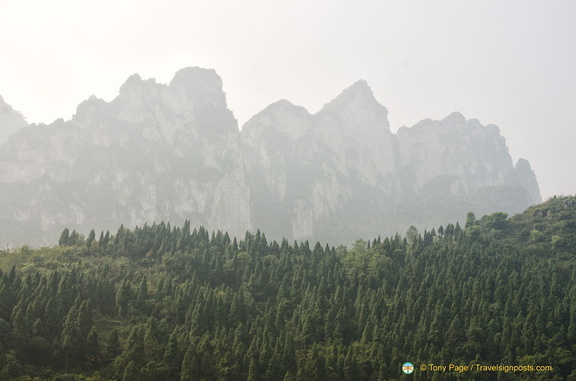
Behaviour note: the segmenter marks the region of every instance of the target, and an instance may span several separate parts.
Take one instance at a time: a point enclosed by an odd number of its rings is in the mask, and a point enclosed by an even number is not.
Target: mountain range
[[[391,133],[386,108],[378,102],[365,80],[354,83],[315,114],[284,99],[272,104],[247,121],[241,130],[226,102],[221,79],[214,70],[192,67],[179,70],[168,85],[134,74],[121,86],[118,96],[109,102],[93,96],[80,104],[71,120],[28,125],[23,117],[0,99],[0,244],[51,244],[65,227],[86,234],[92,229],[105,231],[121,225],[131,227],[163,221],[181,225],[186,219],[193,225],[241,236],[248,230],[262,229],[270,238],[307,239],[349,244],[357,238],[404,232],[411,225],[426,229],[450,221],[463,220],[469,210],[481,215],[497,211],[516,213],[541,200],[538,184],[527,159],[514,163],[497,125],[483,125],[456,112],[439,121],[429,119]]]

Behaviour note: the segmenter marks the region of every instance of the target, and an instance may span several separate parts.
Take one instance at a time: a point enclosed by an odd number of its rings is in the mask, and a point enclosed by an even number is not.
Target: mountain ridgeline
[[[189,219],[192,224],[242,237],[247,230],[263,229],[272,239],[309,239],[348,244],[359,238],[404,231],[411,225],[425,228],[460,219],[469,211],[482,215],[497,211],[516,213],[541,200],[537,182],[528,162],[522,158],[514,165],[498,128],[454,113],[440,121],[424,120],[411,128],[401,127],[396,134],[390,132],[386,108],[378,103],[366,82],[358,81],[314,114],[285,100],[274,103],[250,119],[240,131],[232,112],[228,109],[220,78],[213,69],[186,68],[179,71],[167,85],[133,75],[123,84],[117,97],[109,102],[93,97],[81,103],[72,119],[18,128],[0,147],[0,244],[49,244],[66,227],[85,233],[93,228],[106,231],[122,224],[127,227],[162,221],[180,224]],[[3,105],[10,117],[20,123],[10,106]]]

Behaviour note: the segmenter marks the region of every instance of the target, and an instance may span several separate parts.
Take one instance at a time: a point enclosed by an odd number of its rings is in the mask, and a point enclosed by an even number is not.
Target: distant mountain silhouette
[[[358,81],[314,114],[285,100],[274,103],[250,119],[240,132],[232,113],[227,107],[221,79],[214,70],[186,68],[179,71],[168,85],[142,79],[136,73],[123,84],[117,97],[109,103],[94,97],[80,103],[73,119],[12,130],[6,142],[0,144],[0,244],[54,244],[64,226],[86,234],[93,228],[106,231],[122,224],[128,227],[165,220],[178,225],[189,219],[192,225],[224,230],[236,235],[260,228],[271,238],[308,239],[348,244],[358,238],[405,231],[410,224],[425,228],[464,218],[468,210],[480,215],[498,211],[515,213],[541,201],[537,180],[528,162],[522,159],[514,166],[499,128],[493,125],[483,126],[475,119],[467,120],[457,112],[440,121],[425,120],[410,128],[401,128],[396,135],[390,132],[386,108],[379,104],[366,81]],[[1,101],[0,108],[13,110]]]

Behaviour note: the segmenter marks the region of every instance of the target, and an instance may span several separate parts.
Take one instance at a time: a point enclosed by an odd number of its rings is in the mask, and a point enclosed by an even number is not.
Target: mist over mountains
[[[538,184],[527,160],[521,159],[514,165],[498,128],[454,113],[440,121],[424,120],[410,128],[400,128],[396,134],[391,133],[385,107],[378,103],[366,81],[358,81],[314,114],[285,100],[274,103],[250,119],[240,131],[232,112],[227,107],[221,79],[214,70],[186,68],[179,71],[167,85],[133,75],[123,84],[117,97],[109,103],[94,96],[80,104],[74,117],[68,121],[58,120],[49,125],[25,125],[24,119],[0,99],[0,130],[7,138],[0,141],[0,244],[52,244],[64,227],[86,234],[93,228],[97,231],[117,228],[121,224],[130,227],[164,221],[180,225],[187,219],[193,225],[241,236],[248,230],[262,229],[269,238],[309,239],[348,244],[358,238],[404,232],[411,224],[423,229],[464,218],[468,210],[480,215],[498,211],[516,213],[541,200]]]

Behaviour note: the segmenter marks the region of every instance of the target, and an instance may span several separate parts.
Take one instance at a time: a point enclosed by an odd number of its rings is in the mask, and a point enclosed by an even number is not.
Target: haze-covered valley
[[[214,70],[191,67],[178,71],[168,85],[132,74],[120,88],[118,96],[109,102],[93,97],[81,103],[71,120],[26,126],[23,117],[2,101],[0,117],[0,243],[6,245],[51,245],[65,227],[85,235],[92,229],[102,231],[165,222],[180,226],[187,219],[192,226],[225,231],[242,238],[246,231],[262,230],[269,238],[350,244],[358,238],[402,233],[412,224],[424,231],[448,221],[462,221],[470,210],[479,216],[498,211],[516,213],[541,200],[537,179],[527,160],[512,161],[505,140],[496,125],[486,125],[455,112],[440,120],[426,119],[411,127],[391,133],[386,108],[376,100],[367,82],[358,80],[314,114],[283,99],[275,102],[248,120],[241,130],[226,102],[221,79]]]

